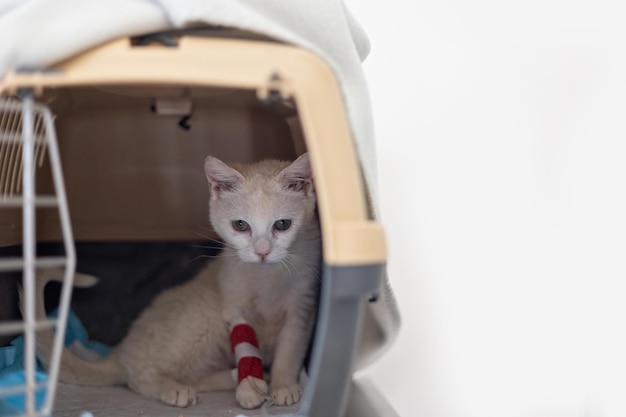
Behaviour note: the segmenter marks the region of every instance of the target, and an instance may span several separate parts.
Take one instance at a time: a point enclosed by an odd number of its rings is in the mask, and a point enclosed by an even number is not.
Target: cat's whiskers
[[[279,260],[279,264],[289,275],[290,276],[291,276],[291,272],[286,265],[287,264],[283,261],[285,260],[281,260],[280,262]]]
[[[296,248],[292,250],[291,250],[289,254],[291,256],[297,256],[306,259],[310,258],[312,256],[316,256],[320,254],[320,250],[310,249],[300,248]]]
[[[238,253],[237,252],[234,248],[223,248],[225,249],[216,256],[219,257],[235,257],[235,258],[239,257]]]
[[[190,247],[206,249],[213,251],[217,251],[217,253],[199,255],[188,261],[188,263],[192,263],[201,258],[205,258],[214,259],[221,257],[232,256],[232,253],[228,253],[229,251],[232,252],[231,248],[223,242],[213,239],[209,239],[213,241],[218,245],[209,245],[193,244],[189,244]]]
[[[193,233],[196,235],[205,239],[211,240],[215,240],[214,238],[206,234],[196,230],[192,230],[192,234]]]
[[[319,268],[314,265],[308,264],[304,264],[303,266],[311,272],[315,274],[314,275],[316,279],[316,281],[321,281],[321,274]]]
[[[192,263],[202,258],[207,258],[212,259],[216,258],[216,256],[206,255],[199,255],[195,257],[188,261],[186,262],[188,263]]]
[[[223,249],[223,246],[211,246],[203,245],[191,244],[188,246],[196,248],[210,249],[215,250]]]
[[[304,256],[299,256],[301,252],[297,254],[291,253],[286,256],[295,270],[303,267],[310,272],[313,272],[317,278],[317,280],[320,280],[319,265],[317,262],[313,263],[309,261],[309,257]],[[298,262],[298,268],[296,268],[293,262]],[[317,255],[317,252],[311,252],[316,255]]]
[[[220,239],[216,239],[202,233],[196,231],[192,232],[194,233],[200,237],[209,241],[210,242],[214,242],[225,247],[229,247],[233,248],[235,247],[231,244],[227,242]]]
[[[198,225],[193,229],[191,231],[195,233],[199,233],[198,230],[204,231],[208,233],[215,233],[214,229],[211,226],[207,225],[204,226]]]
[[[292,262],[293,255],[292,254],[288,254],[283,258],[282,263],[283,261],[286,266],[289,273],[289,277],[293,279],[294,274],[297,270],[297,269],[296,265]]]

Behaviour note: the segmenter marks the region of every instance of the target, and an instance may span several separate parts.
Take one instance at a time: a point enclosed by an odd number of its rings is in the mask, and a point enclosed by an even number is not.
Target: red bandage
[[[234,354],[237,365],[238,373],[238,383],[247,377],[251,376],[259,379],[263,379],[263,366],[261,356],[259,350],[259,346],[255,331],[249,324],[239,324],[233,328],[230,335],[231,347]]]

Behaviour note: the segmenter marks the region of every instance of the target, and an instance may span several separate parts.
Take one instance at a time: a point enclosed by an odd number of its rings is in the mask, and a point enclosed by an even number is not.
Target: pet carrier
[[[92,17],[103,6],[95,2],[95,10],[74,11],[97,21],[103,35],[70,43],[65,49],[14,52],[26,48],[32,39],[0,50],[0,98],[0,320],[0,346],[7,346],[9,335],[24,334],[24,372],[14,372],[0,387],[0,415],[77,415],[84,411],[99,416],[171,415],[176,410],[119,387],[91,388],[56,383],[64,325],[68,318],[73,270],[98,275],[103,302],[87,290],[75,290],[71,308],[81,317],[90,336],[111,345],[120,341],[128,324],[159,290],[191,277],[200,266],[188,261],[201,253],[187,243],[198,240],[198,227],[207,224],[207,188],[201,166],[208,153],[233,162],[250,162],[266,158],[292,159],[308,150],[313,166],[323,238],[323,268],[318,320],[308,363],[309,380],[298,406],[239,410],[232,393],[201,394],[201,403],[178,413],[185,415],[295,415],[323,417],[350,415],[390,416],[394,414],[370,385],[353,381],[353,372],[375,359],[394,336],[399,322],[393,297],[384,278],[385,246],[382,228],[376,220],[373,164],[368,146],[371,135],[368,102],[357,60],[367,49],[362,34],[338,0],[326,2],[334,7],[313,13],[302,1],[298,14],[273,1],[263,12],[244,2],[233,2],[224,10],[193,1],[167,6],[130,6],[128,24],[106,26],[107,16]],[[57,319],[35,321],[35,273],[51,267],[65,268]],[[55,352],[48,376],[36,372],[34,336],[38,328],[56,326]],[[0,24],[1,31],[25,32],[15,25],[34,10],[16,4]],[[343,41],[332,41],[326,36],[316,44],[306,31],[334,20]],[[17,305],[17,282],[22,279],[26,307],[21,320]],[[67,25],[64,30],[85,30],[89,18]],[[205,6],[181,17],[181,4]],[[168,13],[172,23],[156,16],[156,12]],[[334,44],[330,54],[319,45]],[[149,35],[139,34],[148,30],[160,30]],[[13,344],[13,354],[22,348]]]

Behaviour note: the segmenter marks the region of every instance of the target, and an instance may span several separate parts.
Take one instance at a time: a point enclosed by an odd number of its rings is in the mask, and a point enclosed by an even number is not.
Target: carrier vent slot
[[[22,180],[23,150],[22,131],[23,127],[22,120],[22,111],[21,102],[14,100],[8,100],[2,102],[0,109],[0,203],[4,200],[21,193],[22,189]],[[43,119],[43,115],[38,112],[34,114],[33,130],[35,150],[33,155],[34,167],[41,167],[45,158],[46,148],[46,144]]]

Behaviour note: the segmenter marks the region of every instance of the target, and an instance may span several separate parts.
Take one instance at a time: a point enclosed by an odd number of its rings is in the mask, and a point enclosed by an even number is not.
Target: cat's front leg
[[[236,397],[237,401],[242,408],[249,409],[253,409],[258,407],[268,399],[268,386],[265,380],[250,376],[240,380],[236,389]]]
[[[268,397],[268,387],[266,382],[263,378],[263,364],[259,349],[258,339],[252,326],[245,322],[238,321],[231,329],[230,337],[232,349],[234,353],[237,366],[238,383],[236,391],[236,397],[238,402],[243,408],[250,409],[260,406]]]
[[[270,394],[275,405],[291,405],[296,404],[300,400],[302,393],[302,387],[298,381],[299,374],[303,366],[304,359],[312,330],[312,323],[305,323],[296,319],[288,320],[279,335],[271,371]]]

